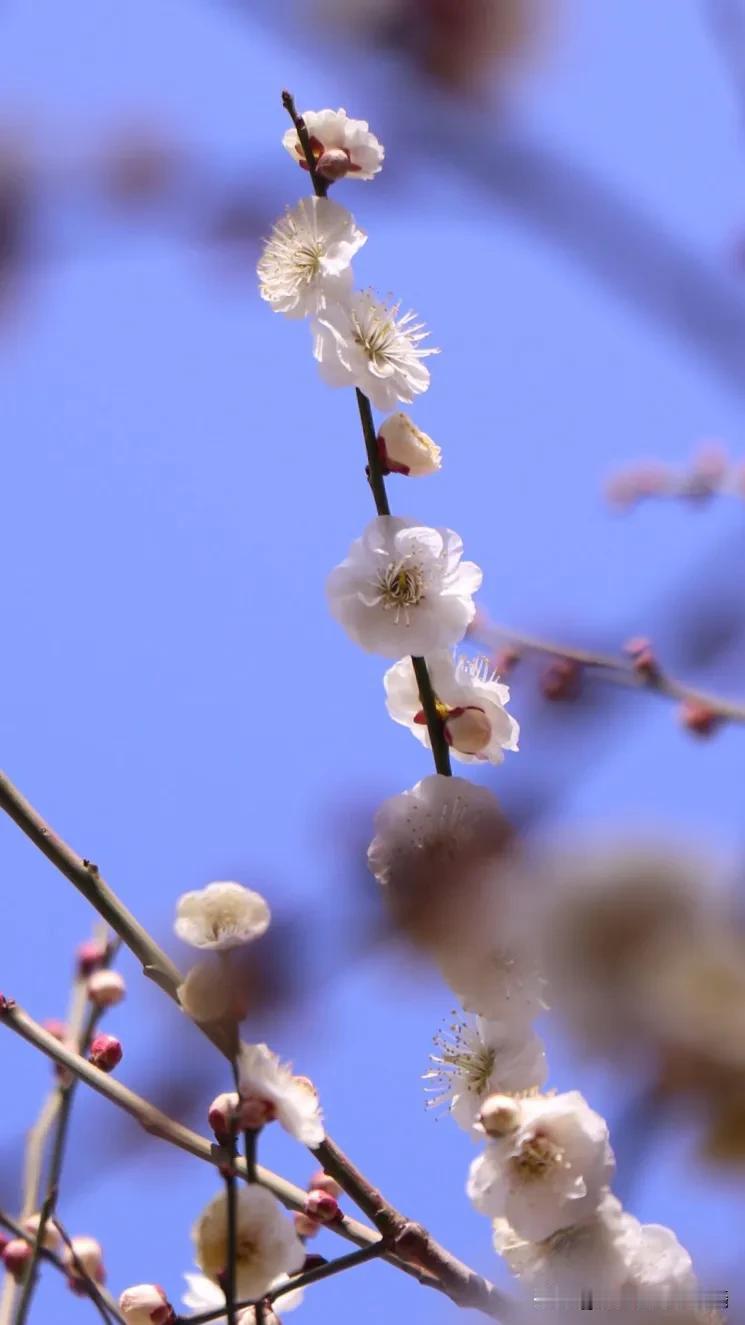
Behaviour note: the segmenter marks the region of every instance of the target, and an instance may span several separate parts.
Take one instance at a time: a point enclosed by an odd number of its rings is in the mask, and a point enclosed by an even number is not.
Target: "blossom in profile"
[[[465,762],[502,763],[505,750],[516,751],[518,747],[519,725],[504,707],[509,700],[509,687],[499,683],[485,659],[455,658],[448,649],[429,654],[425,659],[444,726],[444,733],[455,759]],[[431,749],[431,741],[411,660],[407,657],[392,665],[384,677],[387,710],[394,721],[408,728],[423,745]]]
[[[121,1295],[119,1301],[119,1309],[128,1325],[170,1325],[174,1318],[174,1313],[163,1288],[155,1284],[139,1284],[126,1289]]]
[[[212,1311],[224,1306],[225,1298],[223,1291],[218,1285],[201,1273],[187,1272],[184,1276],[187,1282],[187,1288],[182,1297],[182,1302],[196,1314]],[[303,1302],[304,1290],[301,1288],[284,1291],[278,1301],[282,1314],[293,1310]],[[248,1308],[238,1316],[237,1325],[254,1325],[255,1315],[253,1308]],[[269,1286],[269,1292],[285,1286],[291,1281],[285,1273],[277,1277]],[[226,1316],[214,1319],[213,1325],[226,1325]],[[272,1325],[272,1318],[265,1315],[264,1325]]]
[[[273,310],[294,318],[317,314],[329,303],[344,297],[352,291],[351,260],[367,239],[348,210],[329,199],[310,196],[302,199],[275,224],[257,265],[261,297],[270,304]]]
[[[62,1239],[51,1218],[45,1221],[43,1245],[49,1251],[56,1252],[60,1250]],[[36,1239],[41,1221],[41,1213],[34,1213],[23,1220],[23,1228],[27,1234]]]
[[[361,538],[352,543],[347,559],[332,571],[327,582],[327,595],[332,615],[365,651],[395,658],[403,653],[421,655],[460,641],[476,612],[473,595],[481,584],[482,571],[472,562],[462,560],[463,542],[452,530],[419,525],[410,520],[380,515],[367,526]]]
[[[543,1042],[532,1032],[518,1036],[510,1034],[501,1023],[493,1023],[477,1016],[469,1021],[455,1023],[435,1037],[435,1052],[429,1055],[433,1066],[425,1075],[431,1097],[428,1101],[429,1106],[447,1104],[455,1121],[476,1137],[484,1133],[476,1128],[482,1106],[491,1095],[519,1095],[536,1090],[544,1085],[548,1072]]]
[[[377,409],[389,411],[399,402],[410,403],[429,386],[430,374],[422,359],[438,352],[435,348],[422,347],[422,342],[430,334],[412,311],[400,316],[400,303],[387,305],[377,300],[370,291],[356,291],[345,301],[328,306],[314,321],[314,354],[323,380],[332,387],[353,386],[368,396]]]
[[[436,472],[441,468],[441,450],[429,436],[416,426],[410,416],[404,412],[397,412],[392,414],[380,425],[377,436],[378,452],[381,468],[384,474],[397,473],[412,477],[426,476]]]
[[[350,179],[370,180],[381,170],[384,157],[384,149],[377,138],[369,129],[368,121],[350,118],[344,108],[336,110],[305,111],[302,116],[309,138],[316,169],[327,178],[337,179],[348,175]],[[283,145],[295,161],[305,170],[309,168],[296,131],[293,125],[283,134]]]
[[[294,1075],[290,1066],[282,1063],[266,1044],[241,1045],[237,1061],[238,1079],[238,1091],[244,1113],[250,1103],[256,1106],[256,1121],[258,1125],[276,1119],[285,1130],[303,1144],[311,1147],[319,1145],[325,1136],[317,1091],[307,1078]]]
[[[589,1107],[579,1092],[573,1091],[554,1096],[524,1098],[520,1103],[520,1120],[517,1128],[504,1137],[490,1140],[482,1154],[470,1165],[467,1192],[477,1209],[496,1218],[504,1218],[518,1235],[538,1242],[565,1228],[586,1219],[596,1211],[609,1184],[615,1167],[605,1121]]]
[[[305,1250],[297,1237],[292,1223],[286,1216],[276,1199],[267,1189],[255,1184],[240,1186],[237,1190],[237,1252],[235,1266],[235,1288],[239,1298],[259,1299],[267,1292],[277,1276],[299,1270],[305,1260]],[[193,1227],[192,1233],[197,1264],[204,1274],[216,1285],[227,1264],[228,1249],[227,1198],[225,1192],[220,1192],[205,1208]]]
[[[62,1257],[73,1288],[85,1284],[80,1272],[80,1266],[87,1276],[98,1284],[103,1284],[106,1278],[101,1245],[95,1238],[85,1235],[71,1238],[71,1246],[66,1246]]]
[[[179,938],[196,948],[222,951],[245,944],[261,936],[269,926],[271,915],[266,901],[260,894],[234,882],[214,882],[199,890],[187,892],[179,898],[174,929]]]

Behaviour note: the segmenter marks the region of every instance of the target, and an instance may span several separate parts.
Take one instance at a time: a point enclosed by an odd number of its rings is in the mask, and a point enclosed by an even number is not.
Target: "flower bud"
[[[634,671],[646,679],[651,680],[659,678],[660,670],[650,642],[646,637],[633,637],[624,644],[624,651],[631,658]]]
[[[163,1288],[155,1284],[143,1284],[131,1287],[124,1291],[119,1300],[119,1308],[125,1320],[131,1325],[167,1325],[174,1320],[174,1313]]]
[[[87,991],[89,999],[99,1008],[105,1008],[113,1006],[122,1001],[126,992],[126,987],[124,979],[120,973],[112,970],[99,970],[90,975],[87,982]]]
[[[71,1239],[71,1247],[66,1247],[64,1254],[65,1267],[70,1277],[70,1286],[77,1292],[82,1282],[78,1265],[82,1267],[88,1277],[98,1284],[103,1284],[105,1280],[105,1272],[103,1263],[101,1246],[96,1239],[88,1236],[79,1236]]]
[[[480,1116],[480,1121],[487,1135],[491,1137],[503,1137],[516,1129],[519,1123],[520,1113],[518,1104],[512,1097],[498,1094],[493,1094],[486,1099],[481,1109]]]
[[[118,1038],[101,1032],[94,1038],[90,1046],[89,1057],[89,1062],[104,1072],[111,1072],[121,1060],[123,1055],[122,1045]]]
[[[549,700],[558,701],[575,699],[579,693],[581,682],[582,670],[580,664],[569,658],[559,658],[546,669],[541,679],[541,690],[544,697]]]
[[[45,1030],[67,1048],[73,1052],[77,1052],[79,1045],[69,1036],[67,1026],[59,1019],[50,1018],[45,1020],[42,1024]],[[61,1086],[70,1086],[75,1076],[71,1070],[59,1063],[54,1063],[54,1072]]]
[[[720,723],[721,717],[710,705],[702,701],[686,700],[681,705],[679,711],[680,720],[683,726],[694,735],[707,736],[711,734]]]
[[[330,1223],[339,1217],[340,1211],[336,1197],[327,1192],[320,1189],[309,1190],[306,1200],[305,1211],[309,1217],[322,1223]]]
[[[7,1246],[11,1240],[11,1237],[7,1234],[1,1231],[0,1232],[0,1259],[4,1251]]]
[[[320,1231],[321,1225],[319,1221],[302,1212],[295,1212],[293,1217],[296,1232],[299,1238],[307,1239],[314,1236]]]
[[[20,1280],[33,1254],[33,1246],[20,1238],[13,1238],[8,1242],[3,1251],[2,1256],[3,1262],[8,1273],[16,1280]]]
[[[60,1236],[55,1226],[50,1219],[46,1222],[44,1231],[43,1246],[50,1251],[56,1252],[60,1246],[61,1240]],[[40,1222],[40,1214],[36,1213],[29,1216],[23,1220],[23,1228],[32,1238],[36,1239]]]
[[[326,179],[334,181],[344,177],[349,171],[351,162],[348,153],[340,148],[330,148],[323,151],[323,152],[316,162],[316,171]]]
[[[308,1190],[319,1191],[323,1191],[337,1198],[342,1194],[342,1188],[339,1183],[322,1169],[318,1169],[312,1176],[308,1183]]]
[[[425,476],[438,471],[441,466],[441,450],[428,435],[417,428],[409,416],[402,412],[396,412],[384,421],[380,428],[377,440],[379,458],[384,473],[399,473],[410,476]]]
[[[253,1096],[249,1096],[245,1098],[241,1098],[237,1118],[237,1126],[243,1130],[257,1131],[270,1122],[274,1121],[277,1116],[276,1106],[272,1101]]]
[[[444,735],[447,743],[460,753],[474,755],[481,753],[488,746],[492,733],[491,723],[484,710],[478,706],[457,707],[450,711],[444,723]]]
[[[100,969],[108,955],[108,944],[99,940],[88,940],[78,946],[76,955],[77,959],[77,967],[80,977],[86,977]]]
[[[219,1144],[223,1145],[229,1141],[237,1129],[237,1122],[236,1117],[240,1102],[237,1092],[224,1092],[217,1096],[210,1106],[208,1113],[209,1124]]]

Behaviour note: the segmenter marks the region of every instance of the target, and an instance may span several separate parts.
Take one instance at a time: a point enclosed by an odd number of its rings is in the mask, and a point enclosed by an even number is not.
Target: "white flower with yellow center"
[[[400,401],[408,403],[429,387],[430,374],[422,359],[439,351],[433,348],[423,348],[421,343],[429,334],[411,311],[400,317],[400,304],[386,305],[380,302],[368,291],[357,291],[343,302],[328,306],[314,321],[314,352],[323,380],[332,387],[353,385],[365,394],[379,410],[390,410]]]
[[[504,707],[509,700],[509,688],[499,683],[485,659],[455,658],[449,650],[442,650],[425,657],[444,727],[444,733],[454,757],[463,762],[502,763],[504,750],[517,751],[520,726]],[[387,709],[393,720],[409,729],[427,749],[432,746],[410,658],[403,658],[389,669],[384,678]]]
[[[447,1104],[456,1122],[476,1138],[484,1134],[474,1129],[482,1106],[489,1095],[517,1095],[536,1090],[545,1083],[548,1072],[543,1042],[532,1032],[519,1036],[510,1035],[501,1024],[478,1017],[469,1022],[458,1022],[434,1038],[437,1052],[430,1055],[434,1067],[424,1075],[429,1084],[426,1088],[434,1096],[427,1102],[431,1106]]]
[[[404,652],[419,655],[459,642],[475,614],[473,595],[481,584],[482,572],[474,563],[462,560],[463,545],[459,536],[449,529],[421,526],[408,519],[380,516],[369,524],[361,537],[352,544],[347,559],[331,572],[327,582],[327,594],[332,615],[364,650],[393,658]]]
[[[384,149],[377,138],[369,129],[368,122],[350,118],[344,108],[336,110],[306,111],[302,115],[308,134],[316,169],[327,178],[334,180],[347,175],[350,179],[370,180],[381,170],[384,157]],[[283,146],[303,170],[309,168],[294,125],[283,134]]]
[[[368,237],[356,224],[352,215],[343,207],[328,199],[311,196],[303,199],[286,213],[274,226],[258,264],[261,297],[271,305],[274,311],[296,318],[318,314],[328,303],[348,295],[352,286],[351,261]]]
[[[236,1193],[237,1209],[237,1251],[235,1265],[235,1290],[238,1298],[257,1299],[263,1297],[280,1274],[289,1274],[300,1269],[305,1259],[305,1249],[295,1233],[294,1226],[286,1216],[276,1199],[267,1189],[255,1184],[239,1186]],[[227,1266],[228,1252],[227,1198],[222,1191],[203,1210],[192,1230],[196,1261],[202,1271],[216,1285]]]
[[[532,1241],[540,1241],[563,1229],[589,1218],[597,1209],[613,1174],[614,1162],[605,1121],[589,1107],[579,1092],[574,1091],[551,1097],[528,1097],[519,1101],[519,1118],[513,1131],[491,1142],[470,1167],[467,1192],[477,1209],[493,1217],[506,1219],[515,1233]]]
[[[179,898],[174,928],[177,936],[193,947],[220,951],[243,945],[262,935],[269,926],[271,914],[265,899],[259,894],[235,882],[213,882],[203,889],[185,893]]]
[[[317,1093],[308,1078],[294,1075],[290,1066],[281,1063],[279,1057],[264,1044],[241,1045],[237,1061],[238,1077],[238,1091],[242,1101],[256,1102],[257,1117],[261,1118],[263,1111],[265,1121],[269,1122],[276,1118],[284,1129],[303,1144],[311,1147],[319,1145],[325,1136]]]

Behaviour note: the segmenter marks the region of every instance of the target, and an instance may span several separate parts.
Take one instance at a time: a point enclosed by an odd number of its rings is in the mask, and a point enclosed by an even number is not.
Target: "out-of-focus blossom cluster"
[[[694,504],[703,504],[716,496],[725,495],[745,500],[745,461],[732,459],[724,446],[717,442],[707,442],[701,446],[687,468],[675,467],[656,460],[645,461],[620,471],[609,479],[606,488],[607,499],[615,508],[627,510],[648,499],[678,499]]]

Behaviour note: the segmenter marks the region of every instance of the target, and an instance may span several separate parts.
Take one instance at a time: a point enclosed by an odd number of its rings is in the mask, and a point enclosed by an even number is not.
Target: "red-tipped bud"
[[[331,148],[323,151],[316,163],[316,171],[326,179],[334,181],[344,177],[350,170],[350,158],[345,150],[338,148]]]
[[[309,1217],[322,1223],[330,1223],[337,1219],[340,1213],[339,1206],[335,1196],[321,1189],[314,1189],[307,1194],[305,1210]]]
[[[574,699],[578,696],[581,685],[582,668],[575,660],[568,658],[559,658],[545,670],[541,679],[541,691],[545,698],[552,701],[561,701]]]
[[[87,991],[90,1001],[101,1009],[113,1006],[122,1001],[126,992],[126,986],[123,976],[118,972],[106,969],[93,972],[88,978],[87,985]]]
[[[237,1123],[236,1118],[240,1102],[238,1094],[234,1092],[224,1092],[216,1097],[210,1106],[208,1113],[209,1124],[219,1144],[224,1145],[230,1140],[237,1130]]]
[[[628,640],[624,646],[624,652],[630,657],[634,671],[638,674],[648,679],[654,679],[660,675],[660,669],[649,639],[641,636],[636,636]]]
[[[240,1100],[237,1121],[238,1127],[242,1130],[257,1131],[267,1124],[275,1120],[277,1116],[276,1106],[272,1101],[250,1096]]]
[[[81,1276],[79,1266],[96,1284],[103,1284],[106,1278],[101,1247],[97,1240],[89,1236],[79,1236],[71,1239],[71,1247],[67,1247],[64,1254],[65,1267],[69,1276],[69,1285],[73,1291],[83,1295],[88,1291],[84,1280]]]
[[[89,1054],[89,1062],[104,1072],[111,1072],[121,1060],[123,1055],[123,1049],[119,1039],[111,1035],[101,1033],[95,1037],[91,1044]]]
[[[2,1254],[2,1258],[6,1269],[16,1281],[21,1279],[33,1254],[33,1247],[23,1239],[15,1238],[7,1243]]]
[[[295,1212],[294,1217],[295,1230],[299,1238],[305,1239],[313,1237],[320,1231],[321,1225],[319,1221],[302,1212]]]
[[[174,1312],[163,1288],[155,1284],[142,1284],[126,1289],[119,1299],[120,1311],[128,1325],[168,1325],[175,1320]]]
[[[108,944],[99,940],[87,940],[78,946],[76,955],[78,971],[81,977],[87,977],[102,967],[108,956]]]
[[[343,1189],[337,1181],[323,1170],[319,1169],[312,1176],[307,1185],[309,1191],[323,1191],[337,1198],[341,1196]]]
[[[484,710],[478,706],[469,705],[451,710],[445,720],[443,729],[445,738],[448,744],[460,753],[472,755],[480,754],[489,744],[492,734],[491,724]]]
[[[46,1220],[44,1232],[43,1245],[46,1249],[54,1252],[59,1249],[61,1242],[60,1235],[51,1220]],[[41,1215],[37,1213],[29,1216],[23,1220],[23,1228],[33,1239],[37,1238]]]
[[[693,734],[699,736],[710,736],[721,721],[721,716],[707,703],[695,700],[686,700],[680,706],[679,715],[682,725]]]

